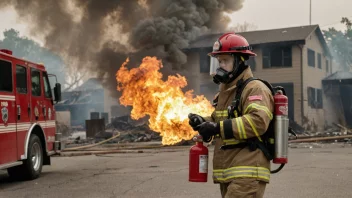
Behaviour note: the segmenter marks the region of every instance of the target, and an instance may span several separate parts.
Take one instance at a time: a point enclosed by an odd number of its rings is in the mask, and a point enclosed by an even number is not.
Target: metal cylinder
[[[288,141],[289,135],[288,130],[289,126],[288,111],[288,98],[280,91],[279,90],[274,97],[275,107],[275,122],[274,126],[275,134],[275,153],[273,161],[273,163],[278,164],[286,164],[288,160]]]
[[[288,132],[289,120],[287,117],[283,116],[276,116],[275,125],[275,155],[273,161],[273,163],[278,164],[287,163],[288,161]]]

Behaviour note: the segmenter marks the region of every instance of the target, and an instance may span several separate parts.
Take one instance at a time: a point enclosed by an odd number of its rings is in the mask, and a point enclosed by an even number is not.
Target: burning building
[[[63,92],[62,96],[63,100],[55,105],[55,109],[59,112],[65,111],[70,113],[70,122],[72,126],[84,126],[86,120],[100,118],[104,118],[106,123],[109,122],[110,118],[120,116],[129,115],[130,111],[130,107],[125,107],[119,104],[117,98],[113,98],[108,90],[104,88],[99,80],[95,78],[91,78],[84,83],[80,86],[71,91]]]
[[[326,103],[331,104],[326,107],[331,109],[325,109],[326,113],[327,111],[326,118],[329,125],[333,122],[341,124],[350,128],[352,128],[352,73],[344,71],[337,71],[322,80],[324,91],[326,98]],[[332,111],[334,113],[328,113]]]

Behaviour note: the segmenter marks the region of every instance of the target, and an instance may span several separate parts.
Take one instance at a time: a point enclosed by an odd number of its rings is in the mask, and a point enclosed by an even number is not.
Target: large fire
[[[169,76],[167,81],[162,81],[162,75],[159,71],[163,66],[161,61],[154,57],[145,57],[139,67],[128,70],[126,66],[130,60],[128,58],[117,72],[116,77],[118,84],[117,90],[122,91],[122,95],[119,100],[122,105],[128,106],[132,106],[131,115],[132,119],[139,119],[149,115],[149,126],[154,132],[159,132],[162,137],[162,145],[171,145],[179,142],[182,140],[189,140],[197,134],[188,124],[188,114],[192,112],[204,116],[209,116],[214,109],[209,101],[203,96],[199,96],[193,97],[193,89],[185,93],[180,89],[188,85],[185,77],[179,75],[175,76]]]

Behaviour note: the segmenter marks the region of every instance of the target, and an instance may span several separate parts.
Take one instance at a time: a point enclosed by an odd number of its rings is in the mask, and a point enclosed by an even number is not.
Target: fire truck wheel
[[[8,169],[9,176],[15,179],[26,180],[30,180],[38,178],[42,170],[43,162],[43,153],[42,144],[38,136],[34,134],[32,134],[28,145],[27,155],[27,159],[23,161],[23,163],[21,166],[15,167]]]

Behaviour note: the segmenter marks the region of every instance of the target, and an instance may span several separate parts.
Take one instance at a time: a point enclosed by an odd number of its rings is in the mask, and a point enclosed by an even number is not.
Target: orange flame
[[[164,66],[156,57],[145,57],[139,67],[128,70],[126,67],[129,61],[128,57],[117,72],[116,77],[118,84],[117,90],[122,91],[122,95],[119,100],[122,105],[128,106],[132,106],[131,115],[132,119],[139,119],[147,115],[150,116],[149,121],[149,126],[154,132],[159,132],[162,137],[162,145],[171,145],[179,142],[183,140],[189,140],[198,134],[189,125],[188,114],[192,112],[204,116],[209,116],[214,109],[209,101],[203,95],[193,98],[193,89],[184,93],[180,90],[188,84],[185,77],[179,75],[175,76],[169,76],[167,81],[162,81],[162,75],[158,70]]]

